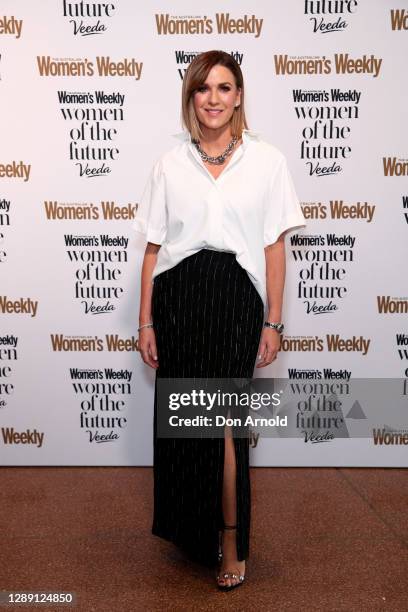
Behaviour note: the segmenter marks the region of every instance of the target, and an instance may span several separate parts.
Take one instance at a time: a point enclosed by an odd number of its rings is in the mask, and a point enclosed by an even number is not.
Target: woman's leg
[[[228,526],[237,525],[236,473],[236,462],[234,441],[231,434],[231,429],[227,425],[225,438],[223,482],[222,503],[224,524]],[[238,579],[229,578],[225,579],[222,577],[225,572],[239,571],[243,576],[245,572],[245,561],[238,561],[237,554],[236,540],[237,530],[232,530],[226,529],[223,533],[223,545],[222,543],[223,557],[220,572],[219,584],[230,586],[238,581]]]

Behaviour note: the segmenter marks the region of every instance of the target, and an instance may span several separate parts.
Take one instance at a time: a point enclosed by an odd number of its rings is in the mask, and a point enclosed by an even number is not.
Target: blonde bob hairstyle
[[[234,77],[236,86],[241,92],[240,105],[235,108],[231,120],[231,129],[232,135],[240,138],[242,134],[242,130],[248,128],[244,108],[244,85],[242,72],[236,60],[229,54],[220,50],[213,50],[201,53],[193,59],[186,72],[183,80],[182,91],[182,124],[190,133],[193,140],[198,140],[203,137],[196,114],[194,106],[194,96],[199,87],[203,86],[210,71],[214,66],[219,65],[226,67],[231,71]]]

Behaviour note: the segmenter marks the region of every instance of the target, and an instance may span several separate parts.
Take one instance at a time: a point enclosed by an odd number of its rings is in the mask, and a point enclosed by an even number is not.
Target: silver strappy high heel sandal
[[[235,572],[225,572],[221,575],[219,572],[216,577],[218,589],[225,591],[229,591],[237,587],[242,585],[245,579],[245,576],[241,574],[237,569]],[[223,585],[218,583],[221,578],[226,579],[230,578],[239,581],[234,584],[230,585]],[[221,541],[219,546],[218,561],[220,570],[222,559],[222,552]],[[224,525],[224,529],[231,530],[236,529],[237,525],[231,526]]]

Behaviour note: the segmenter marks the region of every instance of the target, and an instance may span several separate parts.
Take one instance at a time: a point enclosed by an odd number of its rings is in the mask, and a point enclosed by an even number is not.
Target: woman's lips
[[[205,109],[208,114],[212,116],[217,116],[222,112],[221,108],[220,110],[210,109]]]

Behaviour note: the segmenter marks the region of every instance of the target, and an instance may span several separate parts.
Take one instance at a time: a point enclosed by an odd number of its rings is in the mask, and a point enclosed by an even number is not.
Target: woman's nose
[[[209,100],[210,103],[215,104],[218,102],[218,94],[216,89],[210,89]]]

